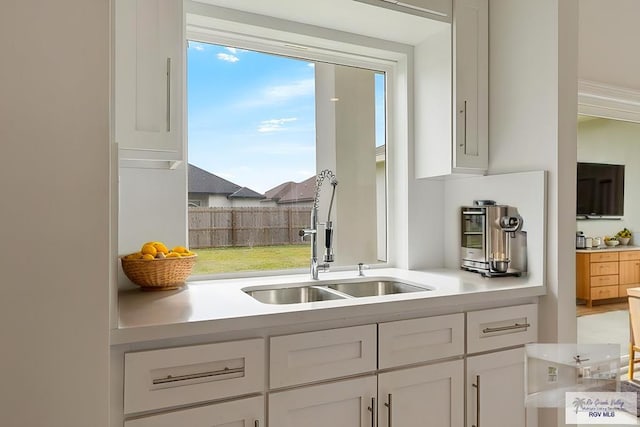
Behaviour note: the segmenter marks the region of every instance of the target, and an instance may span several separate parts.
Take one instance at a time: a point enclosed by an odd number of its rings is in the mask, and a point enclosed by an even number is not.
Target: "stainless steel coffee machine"
[[[526,271],[526,232],[521,230],[523,221],[516,208],[505,205],[497,205],[494,201],[484,200],[477,200],[470,206],[463,206],[460,211],[461,223],[461,269],[477,272],[487,277],[502,276],[519,276]]]

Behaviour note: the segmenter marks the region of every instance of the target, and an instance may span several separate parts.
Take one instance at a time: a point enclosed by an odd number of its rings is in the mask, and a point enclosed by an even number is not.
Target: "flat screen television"
[[[625,165],[593,163],[577,163],[577,217],[585,219],[610,218],[621,218],[624,213],[624,187]]]

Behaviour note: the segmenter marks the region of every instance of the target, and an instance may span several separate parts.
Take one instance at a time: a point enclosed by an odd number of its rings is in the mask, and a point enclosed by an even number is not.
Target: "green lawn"
[[[241,247],[193,249],[193,252],[197,253],[198,258],[192,273],[194,275],[238,272],[242,271],[273,270],[309,267],[310,251],[309,245],[279,245],[277,246]]]

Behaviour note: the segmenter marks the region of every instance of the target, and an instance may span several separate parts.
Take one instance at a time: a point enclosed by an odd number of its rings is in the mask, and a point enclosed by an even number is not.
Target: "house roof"
[[[266,200],[272,200],[279,204],[313,201],[315,193],[315,185],[316,177],[313,176],[299,183],[290,181],[279,185],[265,192]]]
[[[244,198],[263,199],[265,196],[255,191],[224,179],[205,170],[188,163],[188,193],[199,193],[225,195],[230,198]]]

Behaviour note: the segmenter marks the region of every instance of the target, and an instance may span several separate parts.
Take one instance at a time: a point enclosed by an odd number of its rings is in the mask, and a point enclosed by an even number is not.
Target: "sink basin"
[[[343,299],[344,297],[322,288],[311,286],[296,287],[269,289],[245,290],[246,293],[262,303],[271,304],[291,304]]]
[[[328,285],[329,288],[354,297],[358,297],[377,296],[404,293],[427,291],[431,289],[429,289],[415,286],[401,282],[389,280],[376,280],[372,281],[346,283],[332,284]]]

